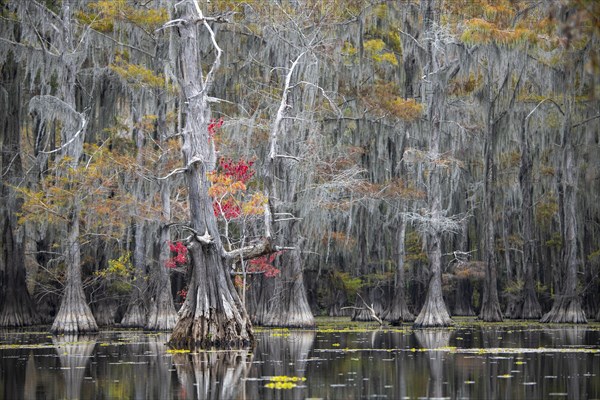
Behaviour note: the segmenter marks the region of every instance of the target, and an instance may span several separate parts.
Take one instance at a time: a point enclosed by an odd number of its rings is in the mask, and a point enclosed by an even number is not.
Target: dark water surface
[[[345,320],[334,323],[330,320],[315,331],[275,330],[258,330],[258,345],[251,351],[186,353],[169,351],[165,345],[169,335],[131,331],[105,331],[93,336],[53,336],[45,332],[0,331],[0,399],[177,399],[198,398],[221,399],[368,399],[468,398],[473,399],[600,399],[600,325],[577,326],[517,325],[481,325],[462,323],[450,330],[419,330],[387,328],[377,330],[371,325],[352,324]]]

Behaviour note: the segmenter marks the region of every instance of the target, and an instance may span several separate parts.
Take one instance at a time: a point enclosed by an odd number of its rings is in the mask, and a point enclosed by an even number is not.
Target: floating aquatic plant
[[[265,385],[266,388],[282,390],[280,389],[291,389],[297,386],[297,382],[301,382],[306,381],[306,377],[286,376],[274,376],[269,378],[270,382]]]

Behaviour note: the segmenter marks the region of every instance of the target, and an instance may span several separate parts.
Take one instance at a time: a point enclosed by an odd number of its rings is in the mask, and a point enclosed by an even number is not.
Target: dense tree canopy
[[[394,323],[416,320],[416,326],[448,326],[452,315],[476,315],[489,322],[513,317],[579,323],[600,315],[600,221],[599,4],[590,0],[564,0],[552,2],[464,0],[239,1],[168,0],[26,1],[1,0],[0,5],[0,135],[2,179],[0,189],[0,326],[52,323],[54,332],[84,332],[108,324],[174,331],[173,346],[242,346],[253,341],[252,324],[312,327],[314,314],[351,315],[356,319],[386,319]]]

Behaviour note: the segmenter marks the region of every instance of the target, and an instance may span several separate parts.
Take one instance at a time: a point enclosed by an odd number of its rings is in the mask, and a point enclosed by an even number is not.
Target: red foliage
[[[254,169],[251,169],[254,163],[253,161],[246,161],[242,159],[236,162],[231,159],[220,158],[219,161],[220,172],[226,176],[230,177],[235,181],[239,181],[245,184],[252,178],[255,173]]]
[[[216,133],[217,129],[219,129],[223,124],[223,118],[218,119],[220,120],[215,120],[213,117],[208,125],[208,130],[209,138],[212,139]]]
[[[278,268],[272,265],[275,259],[281,252],[277,252],[270,255],[266,256],[259,257],[249,261],[250,265],[248,269],[249,272],[260,272],[264,273],[265,277],[272,278],[277,276],[282,272]]]
[[[184,288],[177,292],[177,294],[182,300],[183,302],[186,298],[188,293],[187,289]]]
[[[220,217],[224,216],[225,219],[229,220],[237,218],[241,215],[241,210],[239,206],[230,201],[225,201],[220,203],[214,200],[213,205],[213,209],[215,216]]]
[[[219,164],[218,169],[214,173],[219,176],[231,178],[231,181],[236,182],[242,182],[245,186],[247,182],[251,180],[255,173],[252,167],[255,162],[242,159],[235,161],[230,159],[221,158],[219,159]],[[231,197],[213,202],[213,210],[216,217],[223,217],[227,220],[235,219],[241,216],[242,210],[240,206]]]
[[[176,243],[169,242],[169,248],[172,253],[176,253],[172,257],[168,259],[165,266],[168,268],[175,268],[179,266],[183,265],[188,261],[187,258],[188,248],[181,242],[174,242]]]

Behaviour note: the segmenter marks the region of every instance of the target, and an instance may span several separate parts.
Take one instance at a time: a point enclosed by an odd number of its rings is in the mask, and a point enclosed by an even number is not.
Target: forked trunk
[[[248,346],[254,341],[251,322],[230,278],[229,269],[222,256],[223,249],[212,204],[212,200],[208,193],[209,183],[207,174],[214,166],[214,147],[208,132],[210,113],[208,98],[215,72],[219,67],[221,50],[218,46],[212,29],[204,18],[197,2],[179,3],[176,11],[182,12],[178,17],[186,22],[178,26],[177,55],[177,80],[183,96],[182,111],[185,117],[182,151],[188,192],[191,232],[188,246],[192,272],[186,299],[180,311],[180,317],[173,331],[169,345],[178,348],[209,348],[214,346],[224,348],[239,348]],[[201,28],[205,35],[209,35],[215,52],[215,59],[208,74],[204,76],[201,68],[199,56],[200,46],[199,32]]]
[[[193,270],[186,299],[179,313],[180,317],[172,333],[169,345],[176,348],[209,348],[213,347],[228,348],[239,348],[249,346],[253,341],[252,326],[229,277],[226,273],[220,256],[217,252],[214,245],[205,245],[197,242],[188,245]]]

